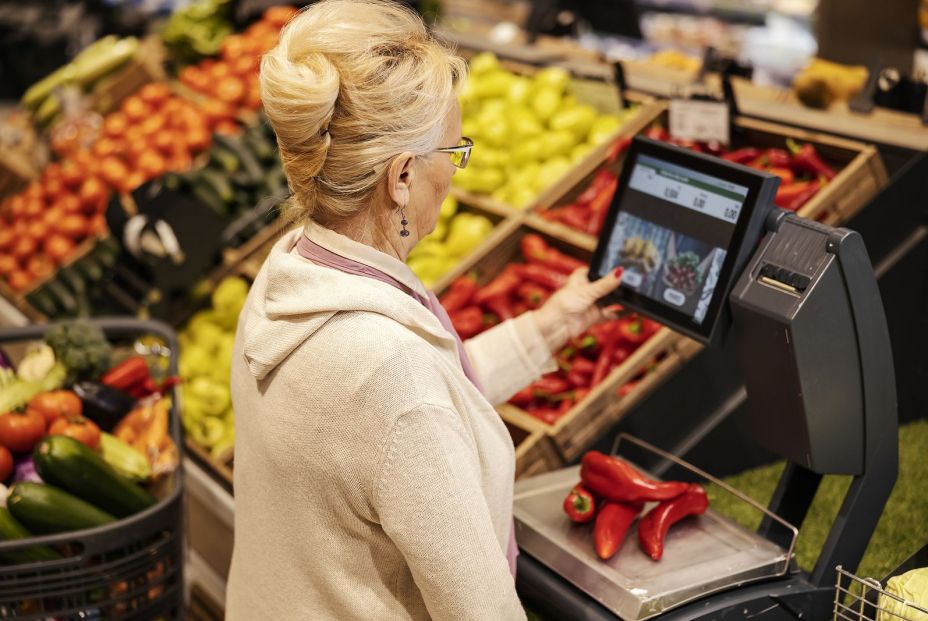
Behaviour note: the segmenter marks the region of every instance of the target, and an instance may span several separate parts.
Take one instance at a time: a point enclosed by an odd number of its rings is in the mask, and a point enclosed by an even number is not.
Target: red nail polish
[[[618,267],[615,271],[615,277],[620,280],[623,274],[624,270],[622,267]]]

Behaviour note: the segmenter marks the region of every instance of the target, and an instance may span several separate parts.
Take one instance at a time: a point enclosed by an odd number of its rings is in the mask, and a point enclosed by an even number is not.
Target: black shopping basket
[[[170,492],[156,504],[142,512],[101,527],[16,541],[0,542],[0,553],[24,550],[38,544],[62,546],[71,551],[65,558],[13,565],[0,565],[0,619],[42,620],[54,619],[168,621],[182,619],[184,614],[184,583],[183,578],[184,544],[182,459],[167,483]],[[112,342],[131,342],[142,335],[154,335],[164,340],[169,350],[169,374],[177,373],[177,343],[174,331],[164,323],[115,318],[93,320]],[[49,326],[42,325],[0,330],[0,344],[40,339]],[[170,413],[170,433],[182,458],[181,426],[175,400]]]

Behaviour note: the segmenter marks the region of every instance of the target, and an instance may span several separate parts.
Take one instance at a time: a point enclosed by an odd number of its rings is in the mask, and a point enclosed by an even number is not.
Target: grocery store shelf
[[[184,465],[184,469],[186,476],[185,482],[188,495],[194,497],[206,506],[210,508],[223,525],[230,529],[234,528],[234,498],[220,485],[200,466],[192,460],[186,459]]]
[[[28,325],[28,318],[1,296],[0,299],[0,327],[16,327]]]
[[[187,583],[188,593],[198,589],[207,596],[211,603],[224,609],[225,601],[226,581],[216,572],[209,565],[203,557],[191,549],[188,553],[185,569],[185,579]],[[187,598],[188,602],[194,599],[192,595]]]
[[[803,20],[810,20],[813,10],[810,2],[778,2],[774,1],[762,2],[725,1],[663,0],[635,0],[641,12],[649,11],[690,15],[704,17],[713,17],[729,23],[752,25],[764,25],[769,12]]]

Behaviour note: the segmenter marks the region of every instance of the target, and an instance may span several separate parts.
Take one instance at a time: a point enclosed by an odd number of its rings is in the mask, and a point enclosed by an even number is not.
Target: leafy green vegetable
[[[57,360],[64,365],[68,373],[68,382],[90,379],[95,379],[111,367],[111,347],[103,333],[97,326],[84,322],[70,322],[55,325],[46,332],[45,341],[52,349]]]

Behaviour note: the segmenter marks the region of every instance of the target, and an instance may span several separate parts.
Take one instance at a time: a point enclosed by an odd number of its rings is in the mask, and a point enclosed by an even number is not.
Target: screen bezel
[[[753,248],[753,243],[745,247],[746,235],[753,223],[766,216],[772,206],[772,199],[780,180],[774,175],[718,158],[643,137],[638,135],[633,141],[626,155],[619,178],[618,188],[608,210],[591,263],[590,280],[605,276],[600,271],[600,264],[606,252],[625,194],[629,189],[630,177],[639,155],[646,155],[733,183],[746,187],[748,191],[732,236],[713,297],[702,325],[697,325],[690,316],[667,305],[622,286],[604,299],[604,303],[617,303],[648,316],[703,343],[711,342],[723,310],[728,294],[739,274],[734,273],[736,266],[742,265],[746,259],[745,254]]]

